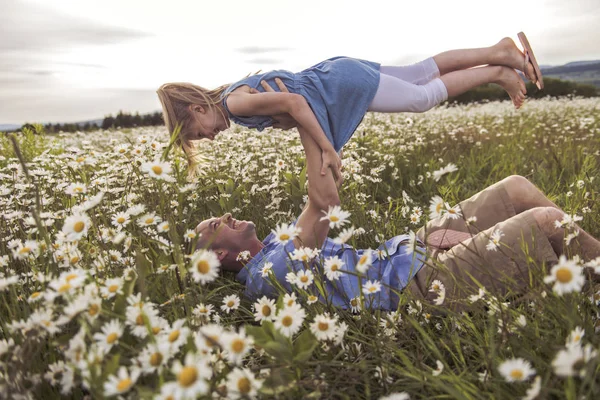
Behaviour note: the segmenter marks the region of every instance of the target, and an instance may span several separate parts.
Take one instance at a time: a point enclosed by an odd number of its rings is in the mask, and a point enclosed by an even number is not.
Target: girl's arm
[[[333,146],[328,140],[315,115],[304,97],[298,94],[290,93],[286,91],[278,92],[271,91],[257,94],[241,91],[233,91],[226,99],[227,105],[231,113],[242,116],[253,115],[274,115],[286,113],[290,114],[305,131],[315,141],[322,151],[322,163],[321,174],[325,175],[327,168],[331,167],[336,177],[341,176],[341,161],[337,155]]]

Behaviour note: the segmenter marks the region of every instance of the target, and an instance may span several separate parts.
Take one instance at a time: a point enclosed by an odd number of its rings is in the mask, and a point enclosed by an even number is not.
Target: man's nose
[[[221,217],[221,221],[225,223],[227,223],[232,217],[231,213],[227,213],[225,214]]]

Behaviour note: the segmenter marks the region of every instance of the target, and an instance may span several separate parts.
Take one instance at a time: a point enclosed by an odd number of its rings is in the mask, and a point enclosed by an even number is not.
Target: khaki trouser
[[[426,263],[409,284],[408,288],[417,298],[431,301],[437,298],[438,294],[429,290],[432,281],[438,279],[445,285],[446,293],[445,306],[452,308],[455,301],[478,293],[479,285],[484,286],[487,291],[495,295],[505,295],[509,290],[515,293],[522,293],[529,284],[529,270],[533,260],[539,266],[543,262],[549,264],[556,263],[558,259],[547,237],[540,229],[532,213],[528,210],[516,216],[514,207],[502,182],[498,182],[459,204],[464,217],[457,219],[450,219],[446,216],[430,221],[416,233],[418,238],[425,242],[425,236],[439,229],[451,229],[472,234],[471,238],[445,251],[428,247]],[[485,249],[492,234],[497,228],[504,233],[500,240],[500,247],[496,251]],[[477,219],[473,224],[467,225],[465,220],[474,215]]]

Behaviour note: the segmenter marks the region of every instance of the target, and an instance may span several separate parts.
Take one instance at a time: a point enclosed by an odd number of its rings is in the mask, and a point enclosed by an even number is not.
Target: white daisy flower
[[[244,399],[249,398],[251,399],[256,397],[259,389],[262,387],[262,380],[256,379],[253,373],[249,369],[236,367],[228,374],[226,386],[228,398],[235,399]]]
[[[269,271],[271,271],[273,266],[272,262],[265,262],[263,266],[261,267],[260,271],[263,278],[268,276],[269,275]]]
[[[381,288],[381,285],[379,281],[375,280],[368,280],[363,286],[362,292],[367,295],[374,294],[380,292]]]
[[[249,352],[255,342],[252,337],[246,335],[245,331],[242,327],[239,332],[224,332],[221,338],[221,343],[223,348],[226,352],[227,359],[232,363],[236,365],[240,365],[245,355]]]
[[[526,392],[526,396],[522,397],[522,400],[533,400],[537,398],[541,390],[541,378],[540,376],[536,376],[531,386]]]
[[[182,364],[179,360],[174,361],[172,371],[176,378],[175,383],[172,387],[171,395],[175,398],[195,399],[201,395],[207,394],[209,387],[208,381],[212,376],[212,369],[208,364],[207,359],[200,355],[188,351]]]
[[[254,310],[255,321],[265,321],[263,320],[271,321],[275,319],[276,311],[275,301],[264,296],[256,302],[253,306]]]
[[[114,345],[118,344],[120,338],[123,334],[124,328],[118,320],[114,319],[102,326],[101,332],[96,332],[93,336],[99,348],[105,354],[109,352]]]
[[[430,219],[434,219],[439,218],[445,213],[446,204],[442,198],[440,196],[436,195],[435,197],[434,195],[430,201],[429,211],[430,209],[429,217]]]
[[[166,162],[161,162],[158,160],[151,162],[145,162],[141,164],[140,170],[147,173],[151,177],[160,180],[170,180],[170,175],[172,172],[172,167],[170,163]]]
[[[505,235],[504,234],[501,230],[497,229],[495,229],[491,235],[488,244],[486,245],[486,249],[490,251],[496,251],[500,246],[500,238]]]
[[[550,283],[554,282],[553,289],[554,292],[560,295],[576,291],[580,291],[585,282],[585,276],[583,273],[583,268],[580,267],[575,260],[567,260],[566,255],[560,255],[558,263],[551,268],[550,275],[544,278],[544,283]]]
[[[214,281],[217,277],[219,273],[221,263],[215,251],[202,249],[192,254],[190,270],[193,278],[195,282],[200,282],[201,284],[205,284]]]
[[[459,205],[458,204],[452,207],[447,207],[445,211],[446,211],[446,214],[447,218],[452,219],[458,219],[462,218],[462,212]]]
[[[190,242],[198,237],[198,235],[194,230],[190,229],[187,229],[184,234],[184,238],[186,242]]]
[[[552,362],[555,374],[562,377],[575,376],[584,377],[586,373],[585,367],[589,361],[597,356],[597,352],[590,343],[584,347],[580,346],[571,346],[559,351]]]
[[[443,371],[444,367],[443,363],[439,360],[436,360],[436,368],[432,373],[433,376],[437,376],[441,374]]]
[[[321,341],[329,340],[335,338],[337,325],[336,324],[336,320],[326,315],[321,314],[316,316],[313,322],[309,326],[311,331],[316,338]]]
[[[398,392],[383,396],[378,399],[379,400],[410,400],[410,395],[406,392]]]
[[[364,274],[366,273],[369,268],[372,264],[373,260],[373,251],[370,249],[366,249],[362,254],[357,262],[355,267],[358,272]]]
[[[72,183],[65,189],[65,193],[70,195],[72,196],[81,195],[87,193],[87,188],[85,184],[81,183]]]
[[[536,373],[535,369],[531,368],[530,362],[521,358],[515,358],[506,360],[497,368],[506,381],[509,382],[524,381],[528,379]]]
[[[330,206],[328,211],[321,210],[326,215],[320,219],[322,221],[329,220],[329,225],[331,229],[335,228],[340,227],[349,222],[347,218],[352,214],[341,209],[341,208],[338,204],[335,206]]]
[[[274,240],[278,243],[285,244],[289,241],[294,239],[301,232],[301,228],[296,227],[292,224],[288,224],[282,223],[274,230],[272,230],[275,236]]]
[[[284,296],[283,301],[284,307],[289,307],[297,304],[297,300],[296,293],[292,292],[294,293],[286,293]]]
[[[109,376],[107,381],[103,384],[104,390],[104,395],[109,396],[113,396],[125,393],[129,391],[133,387],[137,380],[139,376],[140,372],[138,368],[132,368],[131,373],[126,369],[128,368],[122,366],[119,370],[117,375],[113,375]]]
[[[279,311],[274,322],[275,328],[279,330],[284,336],[290,337],[297,333],[300,328],[301,327],[306,315],[305,311],[299,304],[294,304],[286,307]]]
[[[333,239],[334,243],[339,244],[344,244],[353,237],[355,231],[354,227],[350,227],[350,228],[343,229],[339,234],[337,238]]]
[[[307,289],[313,283],[314,279],[314,275],[311,270],[301,270],[296,273],[296,278],[295,285],[302,289]]]
[[[167,221],[163,221],[157,225],[157,230],[159,233],[168,232],[170,228],[170,226],[168,222]]]
[[[186,319],[179,319],[174,321],[171,327],[167,327],[167,329],[162,330],[160,336],[162,340],[166,339],[167,343],[168,342],[173,353],[176,353],[182,345],[186,343],[190,333],[190,329],[184,326]]]
[[[229,313],[230,311],[238,309],[240,304],[240,298],[236,295],[234,294],[226,296],[223,300],[223,303],[220,308],[223,312]]]
[[[73,214],[66,218],[64,224],[62,228],[62,232],[66,235],[66,239],[69,241],[76,241],[80,240],[87,235],[88,230],[91,225],[91,219],[84,213],[79,214]]]
[[[361,309],[361,304],[360,299],[359,297],[355,297],[350,300],[350,304],[351,310],[353,313],[356,313],[360,311]]]
[[[325,259],[323,268],[326,275],[328,279],[332,281],[334,280],[338,280],[342,274],[341,272],[344,265],[345,265],[343,261],[336,256],[332,256],[334,257],[329,257]]]
[[[218,349],[221,344],[221,340],[224,334],[224,330],[221,326],[214,323],[210,323],[200,327],[194,336],[194,342],[196,346],[198,352],[203,355],[209,355],[214,349]]]
[[[580,346],[581,345],[581,341],[585,333],[584,329],[578,326],[570,333],[566,341],[566,347],[576,346]]]
[[[148,213],[137,219],[138,226],[142,227],[142,228],[158,224],[162,221],[162,218],[158,216],[153,213]]]
[[[319,255],[319,251],[318,249],[314,249],[307,247],[301,247],[297,249],[295,249],[290,258],[297,261],[308,262],[315,258]]]
[[[478,293],[477,295],[470,295],[468,299],[471,303],[473,303],[481,299],[485,296],[485,288],[479,288]]]
[[[123,280],[120,278],[112,278],[105,281],[104,285],[100,288],[100,292],[103,298],[110,299],[114,297],[118,294],[123,294]]]

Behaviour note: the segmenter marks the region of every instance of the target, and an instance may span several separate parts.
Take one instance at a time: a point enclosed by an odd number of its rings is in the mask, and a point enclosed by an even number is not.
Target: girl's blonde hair
[[[223,85],[211,90],[190,83],[182,82],[162,84],[157,91],[163,110],[163,119],[171,136],[179,125],[180,129],[175,142],[184,152],[188,160],[188,172],[191,176],[195,175],[197,167],[201,159],[200,155],[194,144],[195,138],[194,139],[195,132],[189,129],[189,125],[192,120],[192,114],[189,108],[190,104],[198,104],[210,110],[215,107],[222,113],[222,108],[218,106],[222,98],[223,93],[231,84]]]

